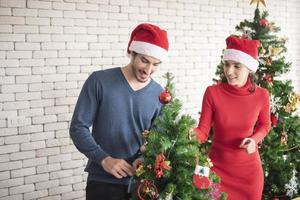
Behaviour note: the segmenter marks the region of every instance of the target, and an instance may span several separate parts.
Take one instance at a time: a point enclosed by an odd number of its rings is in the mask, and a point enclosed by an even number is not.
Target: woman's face
[[[250,71],[246,66],[241,63],[234,61],[230,60],[226,60],[224,64],[223,70],[228,83],[229,84],[233,86],[242,87],[246,84]]]

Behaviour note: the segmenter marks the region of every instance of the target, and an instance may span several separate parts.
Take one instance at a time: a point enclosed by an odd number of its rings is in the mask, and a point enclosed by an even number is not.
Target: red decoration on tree
[[[259,22],[260,26],[265,27],[266,27],[270,24],[269,23],[267,19],[261,19]]]
[[[154,170],[156,174],[156,178],[161,178],[164,174],[163,170],[169,170],[170,172],[171,168],[165,160],[165,156],[162,154],[160,154],[156,156],[156,160],[154,168]]]
[[[278,114],[271,113],[271,122],[272,126],[277,126],[279,122],[278,115]]]
[[[272,83],[273,79],[272,75],[268,74],[266,74],[263,78],[266,82],[271,83]]]
[[[155,183],[151,182],[148,180],[143,179],[143,180],[140,181],[137,188],[137,195],[139,200],[156,200],[158,197],[158,192],[157,187],[153,184]]]
[[[198,189],[207,189],[209,188],[211,184],[211,180],[208,177],[199,175],[193,174],[193,185]]]
[[[163,104],[166,104],[170,102],[172,98],[171,94],[167,91],[169,90],[165,90],[162,92],[161,93],[159,97],[159,101]]]

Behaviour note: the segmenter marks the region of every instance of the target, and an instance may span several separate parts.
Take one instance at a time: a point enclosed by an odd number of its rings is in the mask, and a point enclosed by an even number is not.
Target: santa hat
[[[224,52],[223,60],[225,61],[227,60],[231,60],[244,64],[249,69],[253,71],[254,72],[256,71],[259,65],[258,58],[258,48],[260,44],[261,43],[257,40],[252,40],[244,38],[239,38],[235,36],[229,36],[226,40],[227,47]]]
[[[167,56],[169,45],[166,31],[161,29],[157,26],[151,24],[145,23],[143,23],[139,25],[132,31],[129,43],[128,44],[127,52],[129,55],[131,51],[149,56],[151,56],[160,60],[164,60]]]

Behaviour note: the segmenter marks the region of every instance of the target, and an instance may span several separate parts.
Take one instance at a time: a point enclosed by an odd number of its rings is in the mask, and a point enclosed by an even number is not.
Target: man
[[[88,157],[88,162],[85,170],[88,174],[86,193],[87,200],[97,200],[101,199],[110,200],[120,200],[129,199],[128,186],[130,183],[130,178],[134,172],[136,164],[140,161],[139,156],[139,149],[143,145],[142,132],[150,129],[155,117],[159,114],[161,107],[158,97],[162,90],[161,86],[151,78],[151,74],[157,70],[163,59],[167,56],[168,44],[167,32],[152,24],[143,23],[137,26],[131,34],[130,40],[128,45],[127,52],[130,56],[130,63],[121,68],[114,68],[95,72],[91,74],[84,84],[77,102],[71,123],[70,130],[70,135],[74,143],[78,150]],[[92,132],[89,131],[92,125]]]

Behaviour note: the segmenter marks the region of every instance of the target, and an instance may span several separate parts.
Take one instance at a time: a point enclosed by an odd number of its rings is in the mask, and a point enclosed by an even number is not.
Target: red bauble
[[[267,19],[261,19],[259,22],[260,26],[264,27],[268,26],[269,23]]]
[[[272,112],[271,116],[271,120],[272,126],[277,126],[279,121],[278,116],[277,114],[273,114]]]
[[[193,177],[193,185],[198,189],[208,189],[210,187],[211,183],[210,179],[207,177],[194,174]]]
[[[172,98],[171,94],[166,90],[162,92],[161,93],[159,97],[159,101],[163,104],[166,104],[170,102]]]
[[[272,83],[273,79],[272,75],[268,74],[266,74],[263,78],[266,82],[271,83]]]

